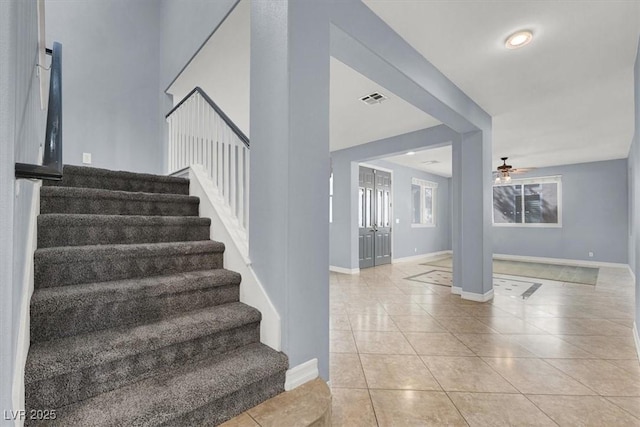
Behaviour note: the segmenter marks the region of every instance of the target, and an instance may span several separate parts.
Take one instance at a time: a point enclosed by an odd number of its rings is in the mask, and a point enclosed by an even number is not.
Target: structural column
[[[328,380],[329,330],[329,236],[328,199],[330,164],[329,159],[329,16],[326,2],[307,0],[253,0],[251,6],[251,64],[250,129],[251,138],[249,247],[253,268],[279,312],[282,322],[282,350],[290,357],[290,366],[293,367],[318,358],[320,376]]]
[[[348,157],[339,152],[332,154],[332,167],[334,187],[333,192],[333,221],[330,225],[330,265],[343,273],[354,273],[359,269],[358,242],[357,238],[358,210],[357,204],[358,196],[358,164]]]
[[[453,237],[453,285],[452,292],[461,294],[462,298],[477,301],[489,301],[493,296],[492,263],[492,218],[491,130],[462,133],[453,143]]]

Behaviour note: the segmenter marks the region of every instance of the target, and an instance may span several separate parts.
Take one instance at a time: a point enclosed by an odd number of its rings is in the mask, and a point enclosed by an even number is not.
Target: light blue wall
[[[329,154],[329,3],[309,0],[290,0],[273,2],[254,1],[251,5],[251,67],[250,124],[251,141],[249,249],[253,267],[281,316],[282,328],[282,347],[293,367],[316,358],[321,378],[329,379],[329,228],[328,196],[330,167]]]
[[[454,286],[462,289],[462,298],[489,299],[492,286],[492,265],[491,182],[482,178],[491,174],[492,117],[487,113],[390,27],[360,0],[346,0],[333,3],[331,53],[343,63],[369,78],[459,133],[462,143],[456,153],[459,157],[461,168],[453,171],[453,182],[459,197],[454,197],[455,225],[457,240],[460,244],[454,252],[454,264],[458,266],[454,275]],[[339,267],[354,268],[357,260],[351,259],[351,265]],[[340,243],[343,247],[353,246],[353,241]],[[353,235],[349,235],[349,239],[358,239]]]
[[[239,0],[160,0],[160,26],[161,52],[160,81],[162,91],[166,90],[182,70],[232,10]]]
[[[430,174],[425,172],[386,161],[381,160],[367,163],[393,171],[392,191],[393,203],[393,220],[392,227],[393,239],[392,258],[397,259],[447,250],[451,250],[451,226],[450,184],[452,179]],[[412,227],[412,194],[411,190],[412,178],[438,183],[437,196],[436,227]],[[397,218],[400,222],[396,223]]]
[[[494,241],[494,253],[529,256],[622,263],[626,265],[628,258],[627,245],[622,242],[628,242],[628,215],[627,160],[616,160],[543,168],[518,177],[528,177],[562,175],[562,228],[493,227]],[[594,253],[594,258],[587,257],[590,251]]]
[[[344,149],[331,152],[332,168],[334,176],[334,209],[333,222],[330,226],[330,265],[343,268],[352,269],[358,269],[358,235],[357,216],[358,162],[368,162],[381,159],[396,154],[433,147],[433,148],[450,144],[453,139],[459,136],[444,124],[433,127]],[[352,185],[343,185],[348,181]]]
[[[47,40],[62,42],[64,54],[63,72],[64,150],[64,163],[81,165],[83,151],[92,153],[92,166],[142,172],[161,172],[163,151],[160,133],[162,119],[158,109],[159,67],[159,29],[160,7],[154,0],[104,0],[93,2],[69,0],[48,0],[46,4],[46,20]]]
[[[0,411],[18,409],[19,401],[12,402],[11,395],[20,391],[13,390],[12,381],[22,361],[15,358],[18,352],[18,336],[21,321],[26,314],[20,311],[28,292],[25,286],[29,255],[26,251],[29,214],[32,208],[32,197],[35,185],[32,181],[14,179],[14,162],[37,163],[39,148],[44,141],[44,115],[40,108],[39,81],[35,74],[37,59],[37,8],[35,0],[0,1],[0,243],[0,332]],[[10,421],[5,420],[3,411],[0,425],[13,425]]]

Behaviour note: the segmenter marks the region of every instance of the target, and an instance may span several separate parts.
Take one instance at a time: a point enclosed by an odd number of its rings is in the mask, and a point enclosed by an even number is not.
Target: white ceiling
[[[633,67],[640,28],[640,1],[491,1],[363,0],[371,9],[493,117],[493,152],[496,166],[501,156],[509,156],[514,167],[539,167],[627,157],[634,130],[633,111]],[[505,37],[519,29],[531,29],[534,33],[533,43],[521,49],[509,50],[504,48]]]
[[[452,176],[452,146],[446,146],[428,149],[420,151],[416,151],[414,155],[409,155],[403,154],[383,159],[394,163],[416,169],[425,171],[430,173],[448,178]],[[435,162],[437,163],[426,163],[424,162]]]
[[[440,122],[352,69],[336,59],[331,58],[330,119],[330,142],[331,150],[341,149],[438,125]],[[380,92],[389,98],[380,104],[369,105],[362,102],[360,98],[373,92]]]
[[[433,126],[441,123],[422,111],[335,59],[331,58],[330,127],[330,147],[332,151],[349,147]],[[238,5],[171,86],[168,92],[173,95],[174,106],[196,86],[200,86],[211,97],[245,134],[249,136],[250,58],[250,3],[246,0],[242,0]],[[389,99],[378,105],[368,105],[361,102],[358,98],[376,91],[384,93]]]
[[[633,131],[633,65],[640,28],[640,0],[618,1],[507,1],[365,0],[366,4],[493,117],[493,154],[496,167],[501,156],[508,156],[515,167],[540,167],[627,157]],[[437,121],[380,86],[336,60],[331,59],[331,149],[336,150],[436,125]],[[196,85],[201,85],[245,133],[249,134],[249,28],[250,10],[247,0],[243,0],[171,87],[175,102]],[[534,30],[534,42],[519,50],[504,49],[504,40],[508,34],[523,27]],[[358,98],[374,91],[380,91],[389,97],[388,101],[372,106],[361,103]],[[443,150],[437,154],[442,157],[441,163],[428,168],[435,174],[450,175],[450,154],[447,166]]]

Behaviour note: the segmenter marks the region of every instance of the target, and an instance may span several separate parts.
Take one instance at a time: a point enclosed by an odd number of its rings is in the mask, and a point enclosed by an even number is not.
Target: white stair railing
[[[169,173],[172,174],[194,165],[202,165],[225,204],[236,218],[240,227],[246,232],[248,227],[249,179],[249,139],[210,98],[201,88],[196,87],[166,115],[169,126],[169,134],[168,157]]]

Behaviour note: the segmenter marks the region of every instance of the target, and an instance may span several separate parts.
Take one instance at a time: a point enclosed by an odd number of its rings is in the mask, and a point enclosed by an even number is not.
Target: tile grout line
[[[623,407],[614,402],[609,399],[609,397],[636,397],[634,396],[599,396],[605,399],[606,401],[622,410],[640,421],[640,417],[632,413]]]
[[[523,324],[538,328],[535,324],[530,323],[529,320],[545,319],[545,316],[531,318],[527,317],[523,318],[516,315],[514,313],[527,307],[531,307],[532,310],[538,310],[542,313],[547,313],[550,319],[558,319],[562,322],[565,319],[593,319],[604,320],[609,324],[627,327],[623,322],[630,316],[616,317],[616,321],[610,320],[601,312],[589,317],[561,317],[554,315],[560,307],[566,307],[578,310],[583,309],[592,313],[596,313],[588,306],[599,303],[607,305],[604,310],[609,309],[623,315],[627,310],[623,307],[619,308],[613,306],[621,299],[607,288],[601,293],[594,292],[584,295],[580,295],[573,286],[563,286],[562,292],[539,295],[541,297],[546,297],[551,296],[553,300],[551,304],[543,304],[544,300],[537,298],[528,304],[523,303],[514,308],[511,312],[498,305],[492,305],[501,311],[520,320],[525,323]],[[419,303],[415,302],[420,298],[412,299],[413,296],[429,295],[433,295],[436,300],[442,299],[442,303],[447,303],[445,295],[433,290],[432,285],[426,285],[421,288],[430,293],[422,294],[410,292],[415,288],[403,287],[392,278],[393,275],[381,274],[380,275],[367,278],[365,284],[371,288],[375,288],[376,292],[373,296],[373,300],[382,305],[382,312],[391,317],[392,324],[397,327],[398,331],[410,346],[439,386],[443,388],[438,380],[428,367],[414,346],[408,339],[406,334],[412,331],[405,331],[398,326],[397,322],[383,304],[406,303],[405,301],[399,298],[390,301],[384,297],[401,296],[393,292],[384,293],[384,287],[380,284],[386,281],[393,284],[393,290],[402,292],[402,295],[409,297],[409,304],[416,304],[438,325],[442,326],[438,319],[424,308],[424,303]],[[541,357],[516,341],[512,341],[513,336],[524,335],[539,335],[530,333],[516,334],[504,334],[497,330],[497,335],[504,337],[515,344],[532,353],[533,357],[516,358],[519,359],[535,359],[543,361],[547,366],[560,372],[573,381],[591,391],[597,396],[615,407],[620,409],[629,414],[635,418],[639,418],[623,408],[609,400],[608,396],[604,396],[600,394],[595,390],[573,376],[561,369],[551,364],[550,361],[555,359],[564,360],[599,360],[604,362],[621,371],[630,372],[626,369],[617,365],[611,361],[594,355],[582,346],[574,344],[562,338],[563,335],[572,336],[608,336],[610,335],[559,334],[551,333],[543,329],[543,336],[551,336],[570,346],[582,351],[591,357],[581,358],[575,358],[571,357],[565,358],[545,358]],[[501,377],[517,391],[517,393],[504,393],[507,394],[521,394],[535,407],[548,417],[548,415],[525,394],[519,391],[508,379],[491,367],[485,359],[493,356],[479,356],[478,352],[474,351],[461,341],[459,337],[449,329],[445,328],[446,333],[452,336],[466,348],[468,348],[474,356],[466,356],[480,358],[490,369]],[[351,327],[351,335],[354,340],[359,360],[372,407],[377,421],[377,417],[371,395],[371,389],[362,362],[361,355],[370,353],[361,353],[355,338],[355,331]],[[467,316],[450,316],[454,318],[459,317],[468,317],[472,318],[491,329],[491,325],[486,322],[493,316],[479,316],[475,313]],[[579,298],[579,304],[566,303],[562,303],[564,299],[573,297]],[[568,395],[562,395],[539,393],[533,393],[535,394],[551,396],[570,396]],[[423,331],[414,331],[423,334],[430,334],[435,332]],[[348,321],[351,323],[350,311],[347,309]],[[451,392],[443,390],[450,400],[452,400],[449,395]],[[545,305],[551,308],[556,307],[552,310],[546,309]],[[386,332],[373,330],[367,332]],[[371,353],[377,355],[385,355],[382,353]],[[539,310],[535,306],[542,306]],[[626,335],[612,335],[623,337]],[[452,402],[459,412],[459,408]],[[485,335],[483,334],[470,334],[473,335]],[[377,287],[371,284],[376,283]],[[505,357],[497,357],[503,359]]]
[[[362,373],[365,382],[367,393],[369,397],[369,402],[370,402],[373,414],[376,425],[379,426],[378,418],[371,394],[371,389],[369,388],[369,384],[367,378],[362,362],[358,345],[354,332],[352,328],[351,321],[350,317],[348,315],[348,320],[351,330],[352,337],[354,341],[354,344],[356,348],[356,352]]]
[[[403,337],[415,353],[415,355],[436,382],[451,404],[452,404],[456,411],[465,422],[469,427],[470,425],[468,421],[461,412],[459,408],[455,404],[449,395],[435,375],[432,372],[414,346],[405,334],[405,333],[395,322],[392,317],[391,320],[396,326]],[[446,328],[434,319],[436,323],[448,331]],[[457,339],[453,334],[449,332],[449,333]],[[460,342],[465,347],[464,343]],[[469,350],[473,353],[474,352],[470,349]],[[412,356],[411,354],[406,356]]]

